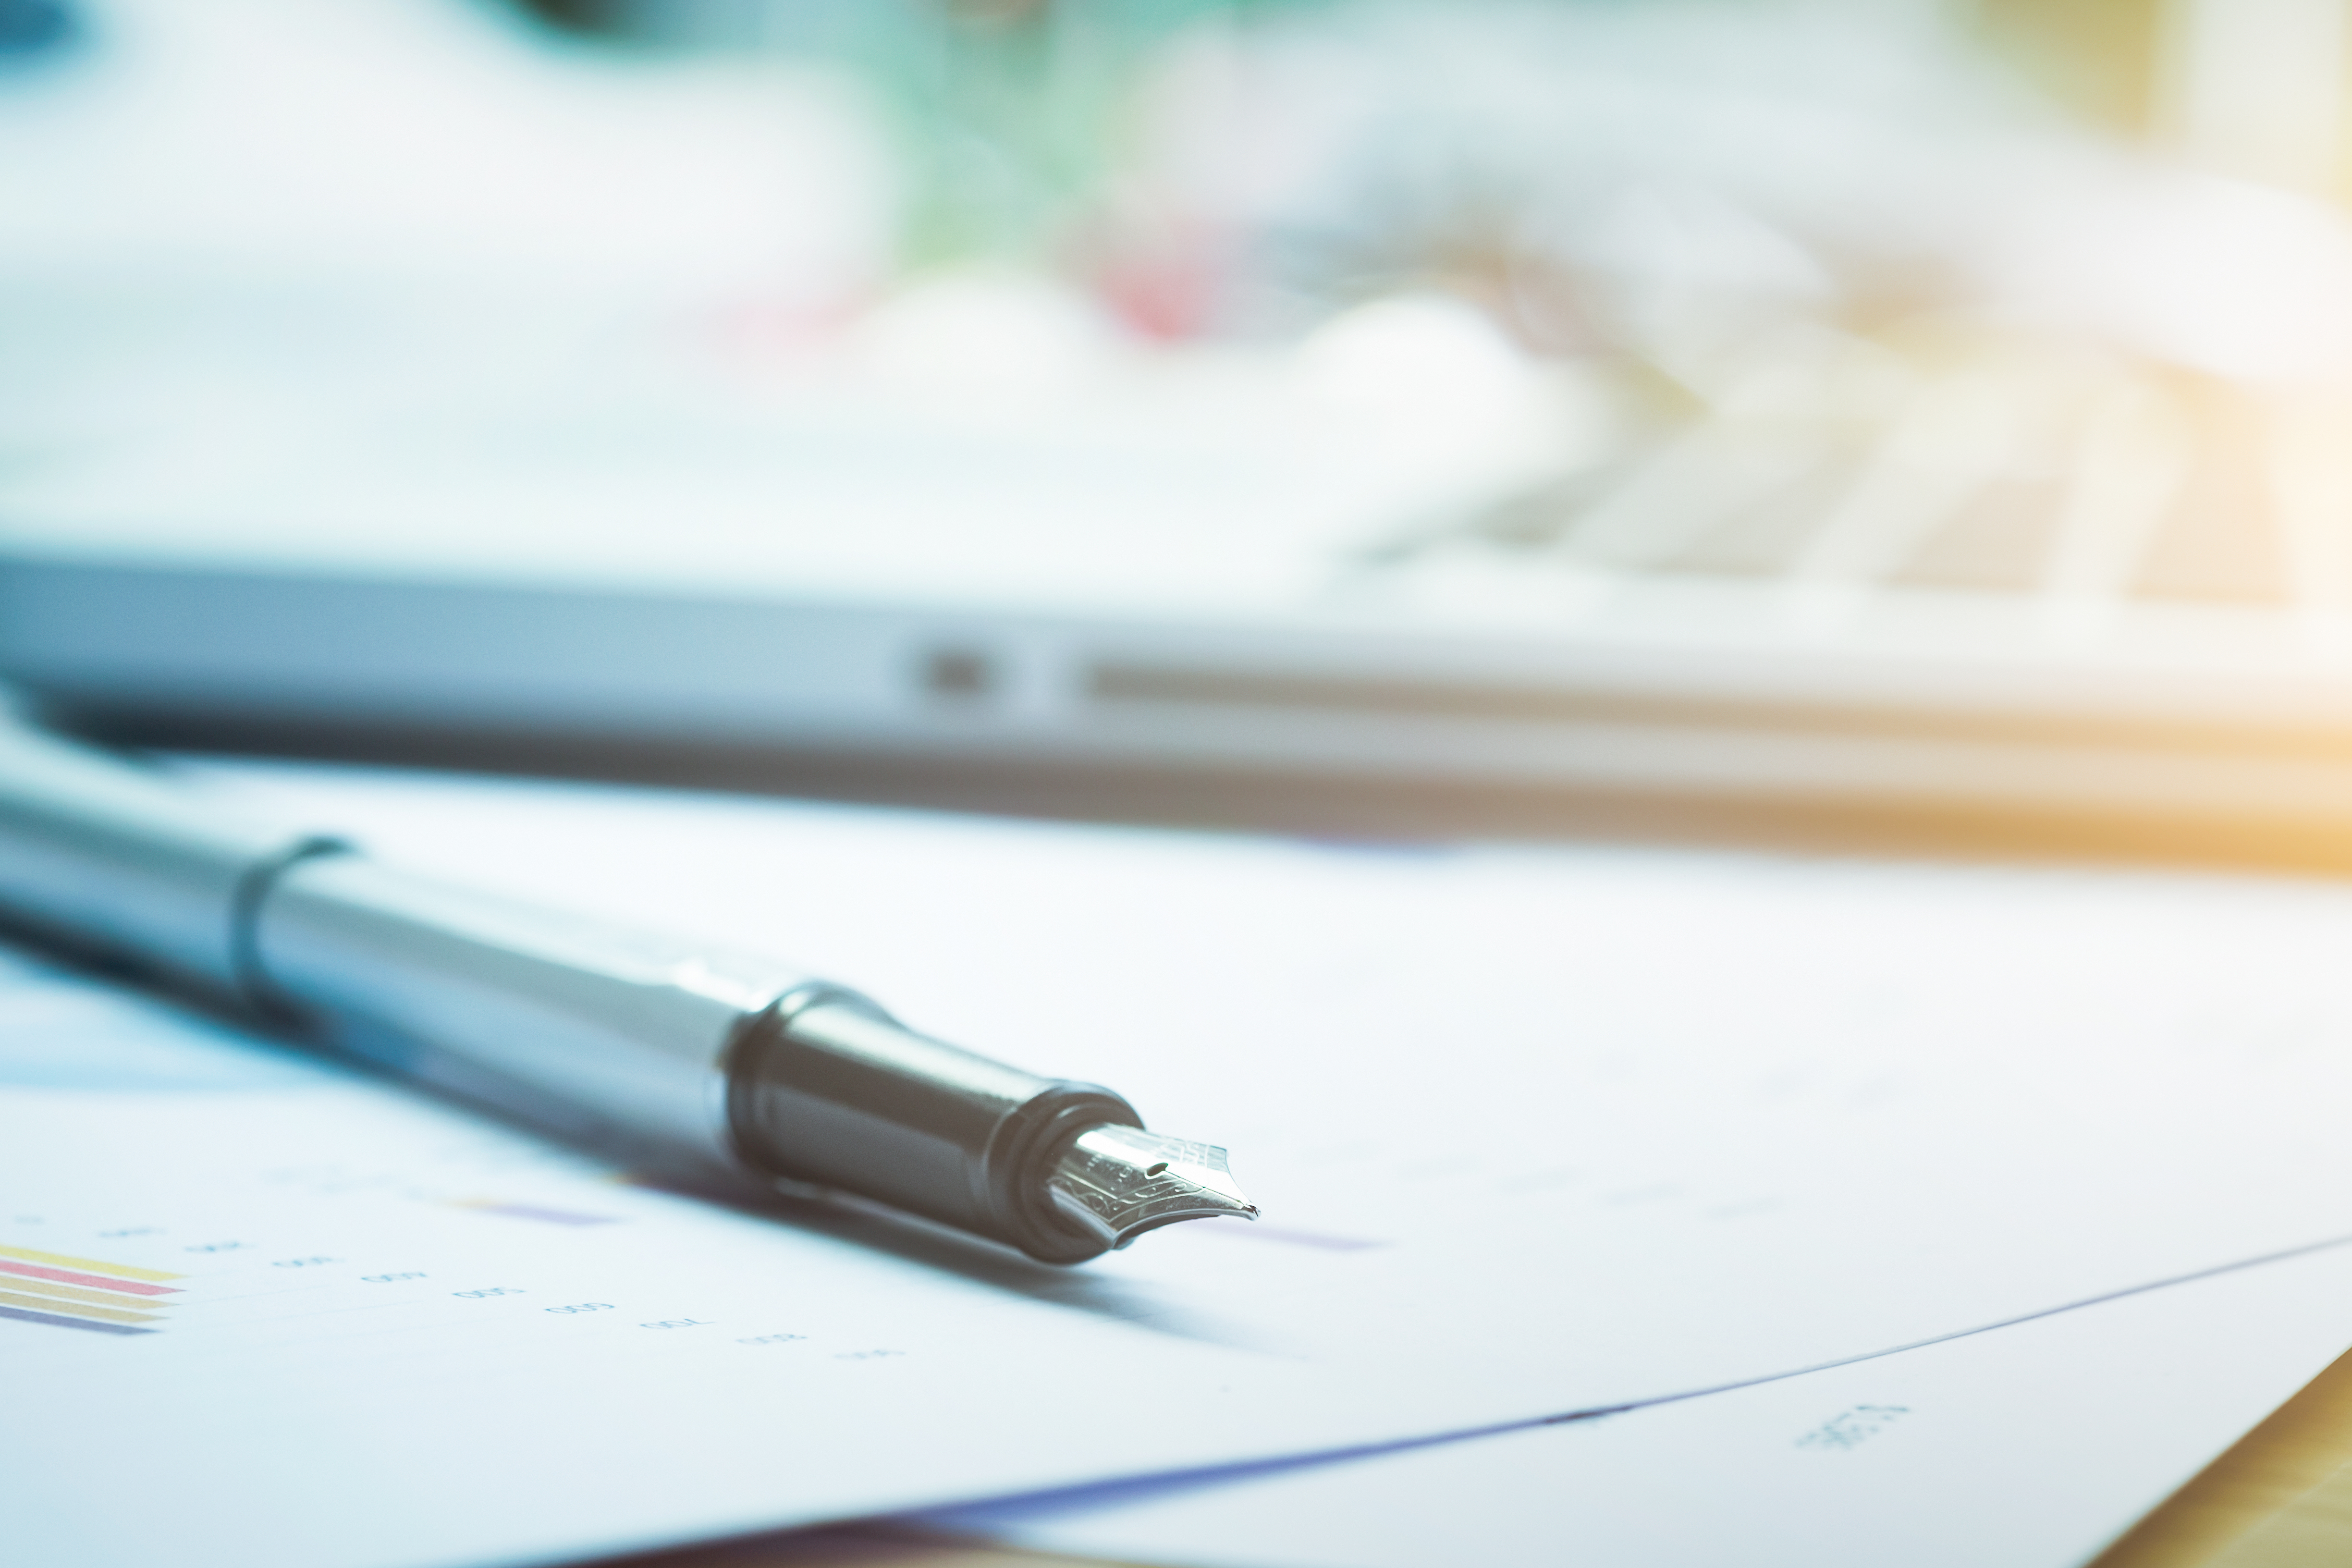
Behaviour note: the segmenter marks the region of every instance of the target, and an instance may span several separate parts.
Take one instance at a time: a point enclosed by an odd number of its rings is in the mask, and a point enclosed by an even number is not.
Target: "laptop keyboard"
[[[1927,632],[1936,640],[2086,653],[2122,647],[2323,661],[2344,644],[2352,598],[2352,404],[2332,394],[2253,390],[2174,372],[2016,347],[1924,360],[1854,343],[1813,354],[1811,363],[1762,363],[1737,377],[1702,415],[1653,423],[1589,465],[1380,542],[1350,561],[1341,579],[1427,610],[1477,611],[1478,578],[1515,579],[1486,609],[1534,605],[1528,582],[1549,579],[1559,589],[1536,614],[1556,625],[1634,630],[1676,596],[1718,609],[1717,633],[1817,640]]]

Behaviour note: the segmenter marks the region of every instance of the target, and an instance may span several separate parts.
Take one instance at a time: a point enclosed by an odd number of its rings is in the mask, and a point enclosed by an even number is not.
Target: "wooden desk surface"
[[[2352,1562],[2352,1353],[2339,1360],[2096,1560],[2094,1568],[2331,1568]]]
[[[2339,1568],[2352,1562],[2352,1354],[2346,1355],[2096,1559],[2088,1568]],[[761,1541],[633,1559],[625,1568],[1121,1568],[1118,1565],[970,1543],[944,1542],[883,1528],[863,1526],[809,1531]]]

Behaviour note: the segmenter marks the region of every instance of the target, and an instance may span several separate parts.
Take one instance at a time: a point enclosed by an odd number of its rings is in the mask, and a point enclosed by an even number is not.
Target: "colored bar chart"
[[[163,1282],[184,1278],[175,1273],[0,1245],[0,1319],[119,1335],[134,1335],[159,1332],[164,1321],[161,1314],[181,1289]]]

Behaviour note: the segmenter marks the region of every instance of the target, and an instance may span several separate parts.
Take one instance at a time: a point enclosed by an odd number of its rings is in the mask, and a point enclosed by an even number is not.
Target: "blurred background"
[[[2352,862],[2352,0],[0,0],[0,673],[55,721],[112,737],[1186,816],[1518,809],[1637,816],[1672,805],[1844,826],[1922,821],[2051,841]]]

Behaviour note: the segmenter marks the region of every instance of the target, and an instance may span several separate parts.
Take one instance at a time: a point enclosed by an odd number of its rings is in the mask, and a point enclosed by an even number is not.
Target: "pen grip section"
[[[1099,1087],[1034,1075],[912,1031],[855,993],[825,989],[789,1003],[755,1025],[738,1049],[731,1114],[738,1150],[751,1163],[777,1176],[845,1189],[1012,1246],[1048,1263],[1076,1262],[1106,1250],[1107,1244],[1063,1218],[1051,1205],[1047,1182],[1060,1152],[1090,1126],[1142,1124],[1127,1101]]]

